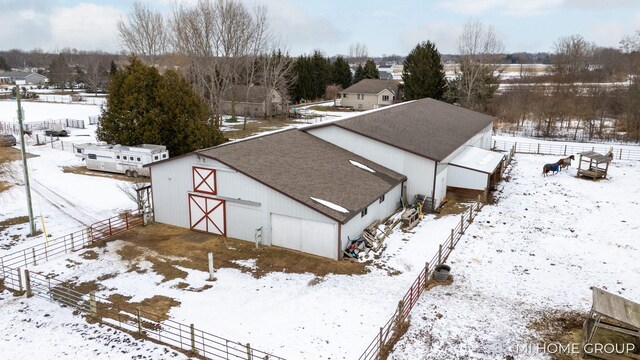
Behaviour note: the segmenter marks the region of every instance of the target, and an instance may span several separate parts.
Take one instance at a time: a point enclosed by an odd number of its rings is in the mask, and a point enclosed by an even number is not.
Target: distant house
[[[341,102],[341,106],[348,107],[360,110],[367,110],[374,109],[399,102],[401,98],[399,94],[399,81],[393,80],[365,79],[357,83],[340,92]]]
[[[48,82],[48,78],[44,76],[34,72],[14,71],[7,71],[9,72],[0,73],[0,84],[30,85],[44,84]]]
[[[393,80],[393,75],[390,73],[392,72],[384,71],[379,71],[379,79],[384,80]]]
[[[284,97],[275,89],[268,91],[265,86],[253,85],[248,86],[244,85],[238,85],[228,89],[222,94],[221,105],[221,109],[224,114],[232,115],[232,106],[235,101],[235,114],[238,116],[252,116],[261,117],[276,116],[286,112],[286,105]]]

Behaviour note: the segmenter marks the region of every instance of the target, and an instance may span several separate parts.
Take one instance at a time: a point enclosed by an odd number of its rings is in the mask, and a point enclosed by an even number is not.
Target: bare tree
[[[580,35],[572,35],[565,37],[561,37],[554,42],[555,53],[554,60],[554,64],[556,72],[561,75],[566,76],[568,81],[575,81],[577,76],[586,72],[589,68],[589,63],[595,52],[595,46],[587,41]]]
[[[81,64],[83,69],[78,75],[78,80],[84,84],[88,91],[95,93],[100,89],[105,87],[107,83],[108,77],[107,69],[109,65],[109,59],[102,54],[98,53],[86,53],[81,59]]]
[[[369,58],[368,54],[368,50],[367,46],[363,43],[355,43],[350,45],[349,50],[349,58],[352,64],[360,64],[365,62]]]
[[[498,69],[499,54],[503,52],[503,45],[492,26],[486,26],[476,20],[472,20],[464,25],[463,30],[458,39],[457,46],[458,52],[460,56],[460,69],[461,73],[458,78],[458,84],[459,101],[465,106],[471,108],[479,108],[478,100],[485,97],[484,94],[480,94],[483,90],[483,86],[478,86],[484,84],[488,81],[495,80],[494,74]]]
[[[126,23],[122,18],[118,21],[117,26],[120,40],[124,48],[130,53],[138,56],[147,61],[150,65],[154,65],[157,57],[166,52],[168,43],[167,29],[162,14],[153,10],[148,3],[144,3],[140,1],[134,1],[132,11],[128,16]]]
[[[181,4],[174,9],[171,24],[174,36],[173,41],[174,49],[189,60],[188,75],[194,86],[204,97],[218,120],[221,113],[221,96],[230,86],[232,95],[236,93],[234,87],[243,82],[249,85],[255,77],[255,59],[265,49],[268,42],[266,9],[258,6],[252,14],[239,0],[199,0],[195,6],[189,7]],[[231,102],[235,104],[235,95]]]
[[[278,49],[279,50],[274,50],[268,55],[262,57],[262,68],[260,69],[261,75],[261,82],[264,86],[267,92],[267,102],[269,102],[269,96],[274,90],[278,92],[282,98],[283,102],[287,103],[289,99],[288,91],[295,79],[291,75],[294,64],[294,62],[285,51]],[[273,116],[271,106],[268,106],[266,115],[269,119]]]

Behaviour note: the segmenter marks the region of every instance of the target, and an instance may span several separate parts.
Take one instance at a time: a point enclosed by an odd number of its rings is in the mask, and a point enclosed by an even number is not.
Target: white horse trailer
[[[109,172],[125,174],[132,177],[143,176],[150,176],[150,169],[142,166],[150,163],[167,159],[169,154],[165,146],[159,145],[145,144],[134,146],[111,145],[105,144],[81,144],[75,146],[75,155],[85,160],[87,169]]]

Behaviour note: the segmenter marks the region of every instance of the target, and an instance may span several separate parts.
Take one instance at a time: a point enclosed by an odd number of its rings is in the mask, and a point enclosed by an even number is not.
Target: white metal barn
[[[448,170],[459,161],[458,157],[467,149],[473,147],[490,154],[493,117],[429,98],[394,105],[346,119],[305,127],[304,131],[355,153],[390,169],[407,176],[406,191],[407,198],[411,202],[418,194],[433,198],[434,207],[438,207],[446,197],[447,185],[475,189],[484,189],[487,185],[487,177],[476,177],[472,183],[461,181],[487,168],[477,169],[475,163],[466,168],[458,166],[454,172]],[[495,157],[490,157],[494,170],[498,164]]]
[[[214,234],[288,248],[338,260],[349,239],[358,238],[364,229],[376,220],[389,216],[400,206],[401,192],[405,176],[307,133],[296,130],[289,130],[229,143],[151,164],[154,211],[155,221]]]

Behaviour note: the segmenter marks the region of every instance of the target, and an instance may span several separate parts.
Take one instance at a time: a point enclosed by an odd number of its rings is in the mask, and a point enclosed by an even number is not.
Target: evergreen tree
[[[201,148],[213,146],[223,142],[222,135],[210,119],[210,114],[204,101],[183,78],[170,69],[161,76],[155,68],[147,66],[136,58],[132,58],[129,65],[114,74],[108,88],[108,106],[103,108],[100,123],[96,133],[99,140],[114,144],[131,145],[146,143],[165,145],[172,156],[183,154]]]
[[[353,82],[354,84],[359,82],[364,79],[364,69],[362,65],[361,64],[357,64],[359,65],[356,68],[355,73],[353,78]]]
[[[375,63],[372,59],[368,59],[363,68],[363,79],[379,79],[379,72]]]
[[[113,77],[116,73],[118,69],[113,59],[112,61],[111,59],[109,73],[109,77]]]
[[[346,60],[342,56],[338,56],[333,64],[333,82],[338,85],[339,85],[344,89],[348,88],[352,83],[352,76],[350,68]]]
[[[9,71],[11,70],[11,68],[7,63],[4,57],[0,56],[0,70]]]
[[[323,56],[321,52],[317,51],[311,56],[304,55],[297,58],[293,68],[293,72],[296,80],[292,87],[292,92],[291,96],[293,100],[297,102],[302,99],[311,100],[322,98],[324,94],[326,87],[332,80],[332,67],[330,61]]]
[[[429,97],[438,100],[442,100],[446,89],[446,81],[440,54],[434,44],[429,41],[418,44],[405,59],[402,78],[404,83],[403,90],[404,100],[411,100]]]

